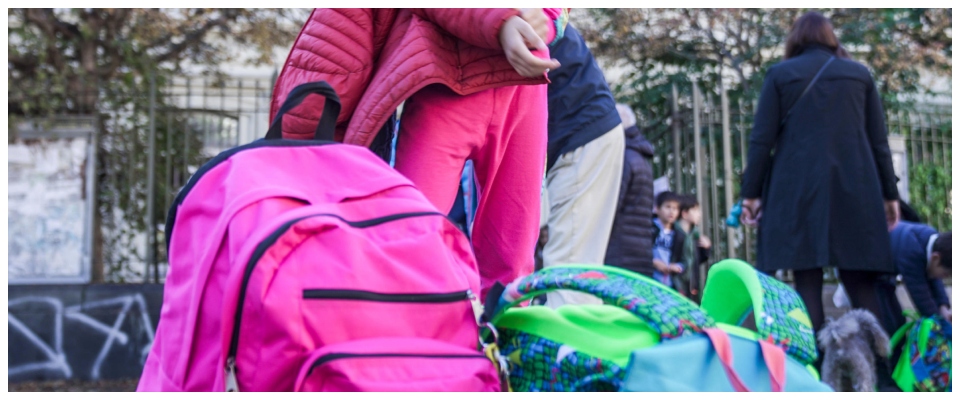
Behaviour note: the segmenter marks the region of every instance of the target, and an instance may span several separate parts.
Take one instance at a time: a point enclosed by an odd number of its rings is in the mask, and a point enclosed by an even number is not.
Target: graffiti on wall
[[[21,297],[11,297],[8,303],[8,331],[9,339],[8,380],[45,379],[103,379],[121,376],[138,376],[152,345],[155,332],[152,314],[158,314],[158,310],[149,310],[147,299],[143,293],[136,292],[72,304],[62,296],[28,295]],[[112,369],[112,373],[104,374],[105,369]]]

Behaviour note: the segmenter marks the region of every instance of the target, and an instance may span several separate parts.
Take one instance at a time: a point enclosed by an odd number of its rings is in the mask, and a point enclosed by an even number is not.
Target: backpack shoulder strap
[[[661,339],[669,339],[700,332],[703,328],[716,326],[714,321],[694,303],[683,297],[675,291],[650,278],[615,267],[571,265],[567,266],[546,268],[535,273],[518,279],[501,290],[493,289],[488,294],[484,316],[485,320],[496,323],[496,319],[511,307],[544,293],[559,290],[571,290],[593,295],[603,300],[605,304],[621,307],[635,315],[660,334]]]

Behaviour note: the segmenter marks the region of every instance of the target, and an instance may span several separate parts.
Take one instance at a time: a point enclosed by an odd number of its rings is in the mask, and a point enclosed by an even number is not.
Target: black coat
[[[758,269],[769,272],[781,269],[803,270],[832,266],[845,270],[894,272],[883,204],[884,199],[897,200],[898,195],[881,102],[872,77],[866,67],[849,59],[837,59],[830,64],[804,98],[800,99],[781,132],[781,120],[831,54],[827,48],[812,46],[798,56],[775,65],[767,72],[758,104],[741,194],[743,198],[761,198],[763,211],[758,234]]]
[[[620,187],[617,209],[605,258],[605,264],[620,267],[651,276],[654,270],[652,262],[653,226],[652,222],[654,201],[653,190],[653,177],[651,160],[654,153],[653,147],[640,132],[636,126],[625,129],[626,140],[622,179]]]

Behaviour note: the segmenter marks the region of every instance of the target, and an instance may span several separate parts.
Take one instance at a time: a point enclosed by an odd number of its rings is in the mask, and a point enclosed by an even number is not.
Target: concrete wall
[[[9,214],[8,227],[8,282],[13,283],[84,283],[89,281],[90,261],[90,234],[92,211],[90,199],[92,191],[92,181],[88,178],[93,171],[90,161],[93,149],[90,137],[93,129],[86,127],[78,134],[71,136],[45,131],[27,140],[19,138],[8,146],[8,210]]]
[[[152,344],[162,302],[162,285],[78,285],[8,285],[8,382],[32,380],[74,379],[85,380],[138,378]]]

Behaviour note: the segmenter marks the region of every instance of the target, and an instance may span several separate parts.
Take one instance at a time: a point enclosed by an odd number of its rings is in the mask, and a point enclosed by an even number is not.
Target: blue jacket
[[[931,227],[926,225],[901,221],[891,233],[891,243],[894,259],[898,272],[902,277],[911,298],[918,311],[922,316],[927,317],[938,314],[940,305],[951,305],[946,293],[942,281],[938,279],[928,279],[926,269],[928,262],[927,247],[930,237],[938,232]]]
[[[561,63],[561,67],[548,73],[549,80],[548,89],[548,130],[547,169],[551,168],[561,155],[583,146],[613,129],[621,123],[620,118],[615,106],[615,101],[602,72],[581,35],[572,25],[568,25],[564,31],[563,37],[550,47],[550,55]]]

